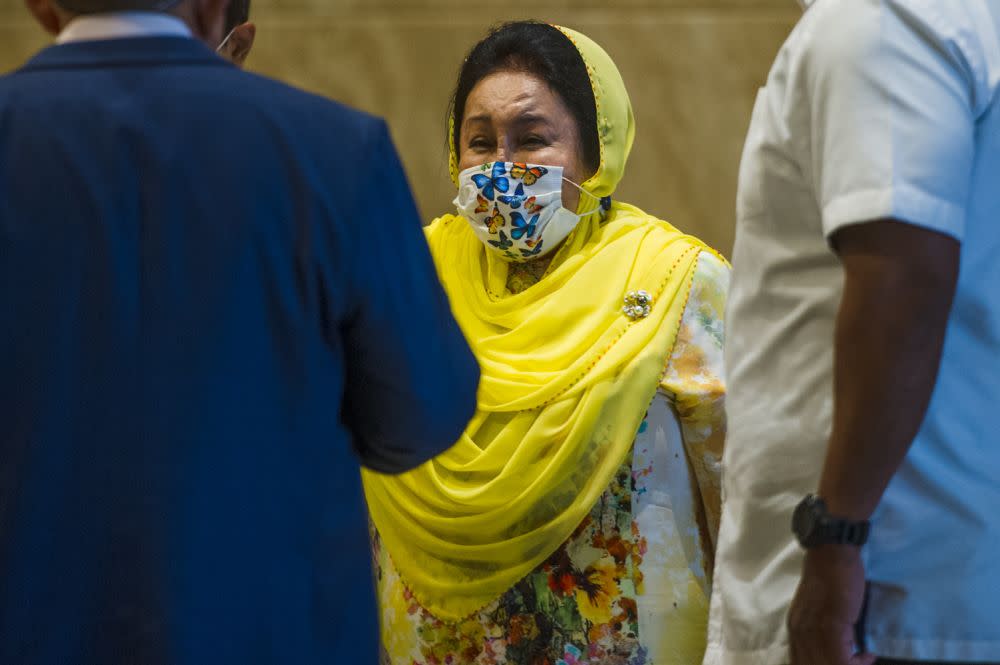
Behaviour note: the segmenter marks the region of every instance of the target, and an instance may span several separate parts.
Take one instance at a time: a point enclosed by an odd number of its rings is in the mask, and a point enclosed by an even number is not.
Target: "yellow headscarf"
[[[572,534],[605,490],[623,462],[664,371],[679,328],[697,257],[705,245],[631,206],[615,203],[606,217],[596,213],[583,220],[556,255],[548,273],[538,283],[515,296],[505,293],[508,264],[484,249],[465,219],[450,214],[438,219],[428,228],[429,244],[456,317],[483,368],[476,415],[455,447],[418,469],[395,477],[364,471],[364,485],[372,519],[404,582],[422,606],[443,620],[459,620],[488,605],[546,559]],[[581,53],[589,71],[597,106],[602,164],[582,188],[599,198],[611,194],[621,179],[634,136],[633,111],[619,71],[604,50],[583,34],[560,27]],[[651,314],[633,321],[623,313],[624,296],[640,289],[653,295]],[[451,172],[457,178],[457,155],[452,144]]]

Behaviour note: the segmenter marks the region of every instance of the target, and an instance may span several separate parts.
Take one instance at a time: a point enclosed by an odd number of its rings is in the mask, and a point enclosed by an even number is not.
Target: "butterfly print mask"
[[[578,224],[581,218],[607,207],[605,202],[601,202],[593,209],[578,215],[562,206],[562,184],[564,180],[579,189],[578,185],[564,178],[562,167],[509,162],[491,162],[462,171],[459,175],[459,191],[454,203],[459,214],[468,220],[477,236],[489,250],[498,254],[508,261],[521,262],[543,256],[559,246]],[[586,197],[594,198],[591,194],[580,189]]]

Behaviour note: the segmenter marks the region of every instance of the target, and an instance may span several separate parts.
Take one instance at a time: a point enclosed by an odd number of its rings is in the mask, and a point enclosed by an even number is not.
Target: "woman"
[[[449,139],[459,215],[444,215],[428,227],[429,242],[454,311],[483,368],[477,414],[456,446],[420,469],[396,478],[366,473],[386,663],[408,665],[520,663],[576,664],[697,663],[704,651],[709,570],[719,511],[719,464],[724,433],[721,334],[728,264],[700,242],[636,208],[610,198],[622,176],[634,133],[630,102],[619,73],[607,54],[586,36],[564,28],[529,22],[504,24],[473,48],[462,69],[454,99]]]

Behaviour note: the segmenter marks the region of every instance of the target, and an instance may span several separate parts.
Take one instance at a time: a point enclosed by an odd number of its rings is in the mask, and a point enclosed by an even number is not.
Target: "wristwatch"
[[[832,516],[828,512],[825,502],[819,496],[807,495],[796,507],[792,520],[792,530],[802,547],[808,549],[828,544],[852,545],[860,547],[867,541],[870,529],[870,521],[853,521]]]

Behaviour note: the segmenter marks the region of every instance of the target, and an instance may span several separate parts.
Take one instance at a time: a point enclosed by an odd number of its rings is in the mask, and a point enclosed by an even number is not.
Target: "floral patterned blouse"
[[[374,565],[380,609],[383,665],[698,665],[705,647],[710,572],[720,510],[720,466],[725,427],[722,369],[723,315],[730,269],[710,252],[701,253],[678,337],[663,379],[626,460],[600,500],[563,546],[501,597],[471,617],[457,623],[442,621],[420,606],[402,582],[375,529],[372,534]]]

